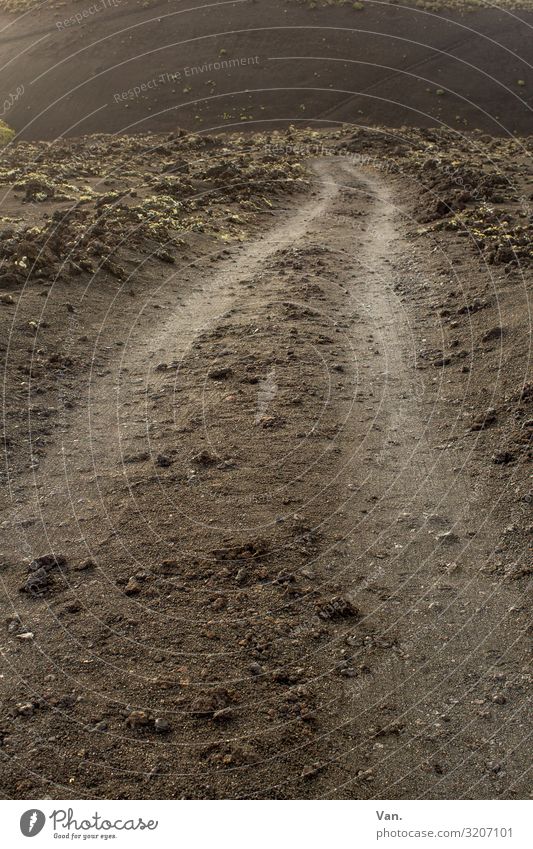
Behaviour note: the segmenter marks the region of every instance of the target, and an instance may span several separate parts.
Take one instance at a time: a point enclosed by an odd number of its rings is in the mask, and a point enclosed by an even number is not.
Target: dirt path
[[[432,267],[429,255],[418,255],[403,235],[404,219],[382,177],[360,173],[355,182],[371,200],[373,211],[354,269],[357,305],[376,350],[371,370],[375,387],[367,438],[375,427],[379,432],[366,459],[371,472],[368,485],[378,496],[365,518],[368,528],[358,526],[357,546],[363,538],[369,553],[383,546],[394,554],[377,569],[387,590],[371,614],[383,624],[379,636],[399,640],[401,661],[386,662],[376,674],[363,700],[355,688],[354,703],[360,709],[361,700],[370,728],[376,724],[376,714],[385,700],[393,703],[395,715],[382,741],[380,789],[385,797],[475,798],[479,794],[501,793],[503,784],[515,792],[527,779],[527,758],[520,754],[527,732],[527,665],[523,653],[523,624],[516,627],[523,601],[521,593],[488,579],[484,568],[498,547],[503,529],[496,504],[488,504],[471,457],[456,440],[461,431],[461,408],[446,419],[447,435],[435,430],[448,389],[445,370],[425,385],[414,368],[424,329],[424,316],[406,310],[395,293],[398,282],[422,273],[431,283]],[[403,727],[419,728],[407,741],[390,743],[386,738],[400,734]],[[427,771],[435,776],[428,784]]]
[[[226,261],[221,272],[206,265],[187,281],[167,279],[153,295],[163,306],[161,321],[147,332],[145,303],[108,374],[89,374],[86,401],[72,418],[67,412],[64,429],[35,474],[31,497],[9,517],[25,538],[12,540],[11,561],[51,550],[68,558],[65,574],[36,599],[19,593],[20,564],[5,576],[8,595],[33,639],[15,641],[18,625],[7,638],[5,686],[13,701],[32,708],[15,716],[6,741],[7,786],[32,796],[44,778],[52,795],[250,797],[482,797],[524,793],[527,759],[524,743],[525,696],[521,604],[517,591],[492,582],[482,568],[503,531],[471,474],[468,458],[433,427],[439,400],[447,391],[442,369],[426,386],[414,367],[426,317],[406,311],[396,294],[397,282],[421,273],[431,276],[431,256],[417,254],[404,236],[404,222],[383,176],[325,163],[317,164],[317,194],[294,215]],[[458,417],[451,414],[445,425],[453,436]],[[54,754],[59,740],[64,757],[58,766]],[[108,338],[111,310],[100,334]]]
[[[117,485],[128,477],[127,468],[130,455],[157,452],[150,437],[152,421],[148,412],[149,400],[156,397],[164,382],[165,367],[174,372],[190,349],[195,339],[231,311],[240,297],[243,286],[261,271],[262,266],[272,255],[300,241],[316,217],[321,216],[337,190],[335,183],[324,181],[314,198],[306,203],[288,219],[229,259],[223,271],[213,272],[209,266],[209,257],[204,264],[205,272],[189,282],[190,271],[178,270],[175,275],[165,277],[149,298],[143,301],[127,335],[114,341],[121,348],[103,374],[96,364],[90,371],[84,390],[85,399],[80,412],[73,421],[67,414],[62,438],[57,439],[34,479],[34,494],[38,497],[29,510],[32,516],[39,514],[48,547],[53,551],[61,551],[64,544],[72,543],[72,529],[76,527],[81,541],[86,541],[88,554],[92,552],[93,527],[84,530],[82,524],[96,517],[114,529],[114,516],[106,504],[106,493],[116,494]],[[112,301],[101,324],[95,346],[95,355],[114,334],[115,310],[119,309],[118,302]],[[156,323],[148,316],[154,303],[165,304],[161,321]],[[12,518],[21,521],[26,517],[16,511]]]

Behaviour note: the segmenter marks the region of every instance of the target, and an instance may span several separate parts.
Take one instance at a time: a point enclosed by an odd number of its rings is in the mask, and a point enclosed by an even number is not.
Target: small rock
[[[304,767],[301,773],[301,779],[308,780],[314,777],[323,769],[322,765],[318,763],[314,763],[314,764]]]
[[[51,583],[48,572],[43,568],[30,574],[25,583],[21,588],[21,591],[34,596],[39,596],[44,594],[49,588]]]
[[[358,619],[361,615],[359,610],[348,599],[340,597],[333,597],[332,599],[321,604],[318,608],[317,612],[319,617],[324,620],[338,620],[348,618]]]
[[[169,571],[175,572],[178,571],[179,565],[177,560],[171,559],[166,559],[161,562],[161,569],[166,572]]]
[[[451,357],[449,356],[445,356],[438,358],[433,361],[433,366],[436,367],[443,367],[449,365],[451,362]]]
[[[232,708],[226,707],[228,708],[223,708],[214,712],[213,717],[214,720],[220,722],[227,722],[233,720],[235,717],[235,713]]]
[[[219,455],[206,449],[204,449],[193,457],[192,460],[193,463],[206,467],[214,465],[220,462],[221,459]]]
[[[459,542],[459,537],[455,532],[451,531],[446,531],[440,533],[435,536],[435,539],[439,542],[450,544]]]
[[[160,733],[169,733],[171,730],[171,726],[168,720],[164,718],[156,718],[154,724],[155,730]]]
[[[133,463],[144,462],[150,459],[150,456],[149,452],[138,452],[140,453],[125,455],[123,458],[123,463]]]
[[[61,555],[47,554],[34,559],[28,567],[29,571],[36,571],[42,569],[48,572],[57,568],[61,568],[66,565],[66,558]]]
[[[495,341],[499,339],[503,336],[503,328],[498,325],[485,332],[481,338],[483,342]]]
[[[475,417],[472,424],[470,428],[471,431],[480,431],[486,429],[496,422],[497,417],[496,412],[494,408],[489,408],[486,412],[479,415]]]
[[[222,380],[226,379],[232,375],[232,369],[229,367],[219,367],[221,368],[216,368],[209,371],[208,374],[209,379],[216,380]]]
[[[7,626],[7,630],[8,634],[15,634],[21,631],[23,627],[20,617],[21,616],[15,615],[7,618],[6,622]]]
[[[510,451],[501,451],[495,453],[492,457],[493,463],[500,465],[506,465],[515,461],[516,457],[515,454]]]
[[[353,667],[345,666],[344,666],[339,669],[339,674],[343,677],[349,678],[353,678],[357,676],[357,672]]]
[[[523,577],[529,577],[533,571],[533,564],[514,562],[504,567],[505,577],[507,581],[517,580]]]
[[[136,729],[146,727],[150,722],[150,716],[148,712],[140,710],[134,710],[126,717],[125,723],[129,728]]]
[[[161,775],[161,767],[156,765],[146,774],[146,780],[150,780],[156,778],[160,775]]]
[[[264,415],[259,418],[257,422],[261,427],[265,429],[274,428],[281,425],[284,421],[277,416],[273,415]]]
[[[61,612],[68,614],[74,614],[78,613],[82,610],[82,606],[80,602],[73,600],[65,605]]]

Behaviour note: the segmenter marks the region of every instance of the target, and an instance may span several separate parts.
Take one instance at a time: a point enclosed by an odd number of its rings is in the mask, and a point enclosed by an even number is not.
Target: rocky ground
[[[1,736],[2,792],[6,798],[523,798],[528,796],[529,580],[531,413],[530,339],[531,239],[531,142],[436,130],[316,131],[293,129],[268,134],[99,136],[54,143],[19,143],[3,153],[0,297],[4,447],[1,560],[4,616]]]

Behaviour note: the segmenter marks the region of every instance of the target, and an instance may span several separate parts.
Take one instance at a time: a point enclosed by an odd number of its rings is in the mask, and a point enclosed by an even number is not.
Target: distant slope
[[[492,133],[529,133],[532,129],[530,104],[533,12],[485,8],[468,12],[410,7],[373,2],[312,8],[312,4],[273,0],[243,0],[207,4],[194,0],[102,0],[61,4],[51,1],[20,15],[0,13],[0,60],[4,119],[28,140],[103,131],[167,131],[179,126],[199,131],[253,124],[254,128],[303,122],[403,125],[477,127]],[[27,0],[7,0],[14,5]]]

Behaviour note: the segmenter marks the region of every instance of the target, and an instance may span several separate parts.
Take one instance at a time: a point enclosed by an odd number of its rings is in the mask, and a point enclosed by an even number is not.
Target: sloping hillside
[[[0,18],[3,91],[9,105],[4,115],[24,139],[33,139],[98,132],[165,132],[180,126],[197,132],[245,126],[257,129],[303,122],[431,126],[442,124],[460,128],[482,128],[493,134],[529,132],[532,52],[529,26],[533,21],[531,11],[489,8],[416,6],[371,2],[344,4],[300,3],[287,0],[235,0],[208,4],[178,0],[103,0],[90,6],[83,1],[69,3],[47,2],[31,6],[25,14],[4,13]],[[10,0],[9,9],[20,1]]]

